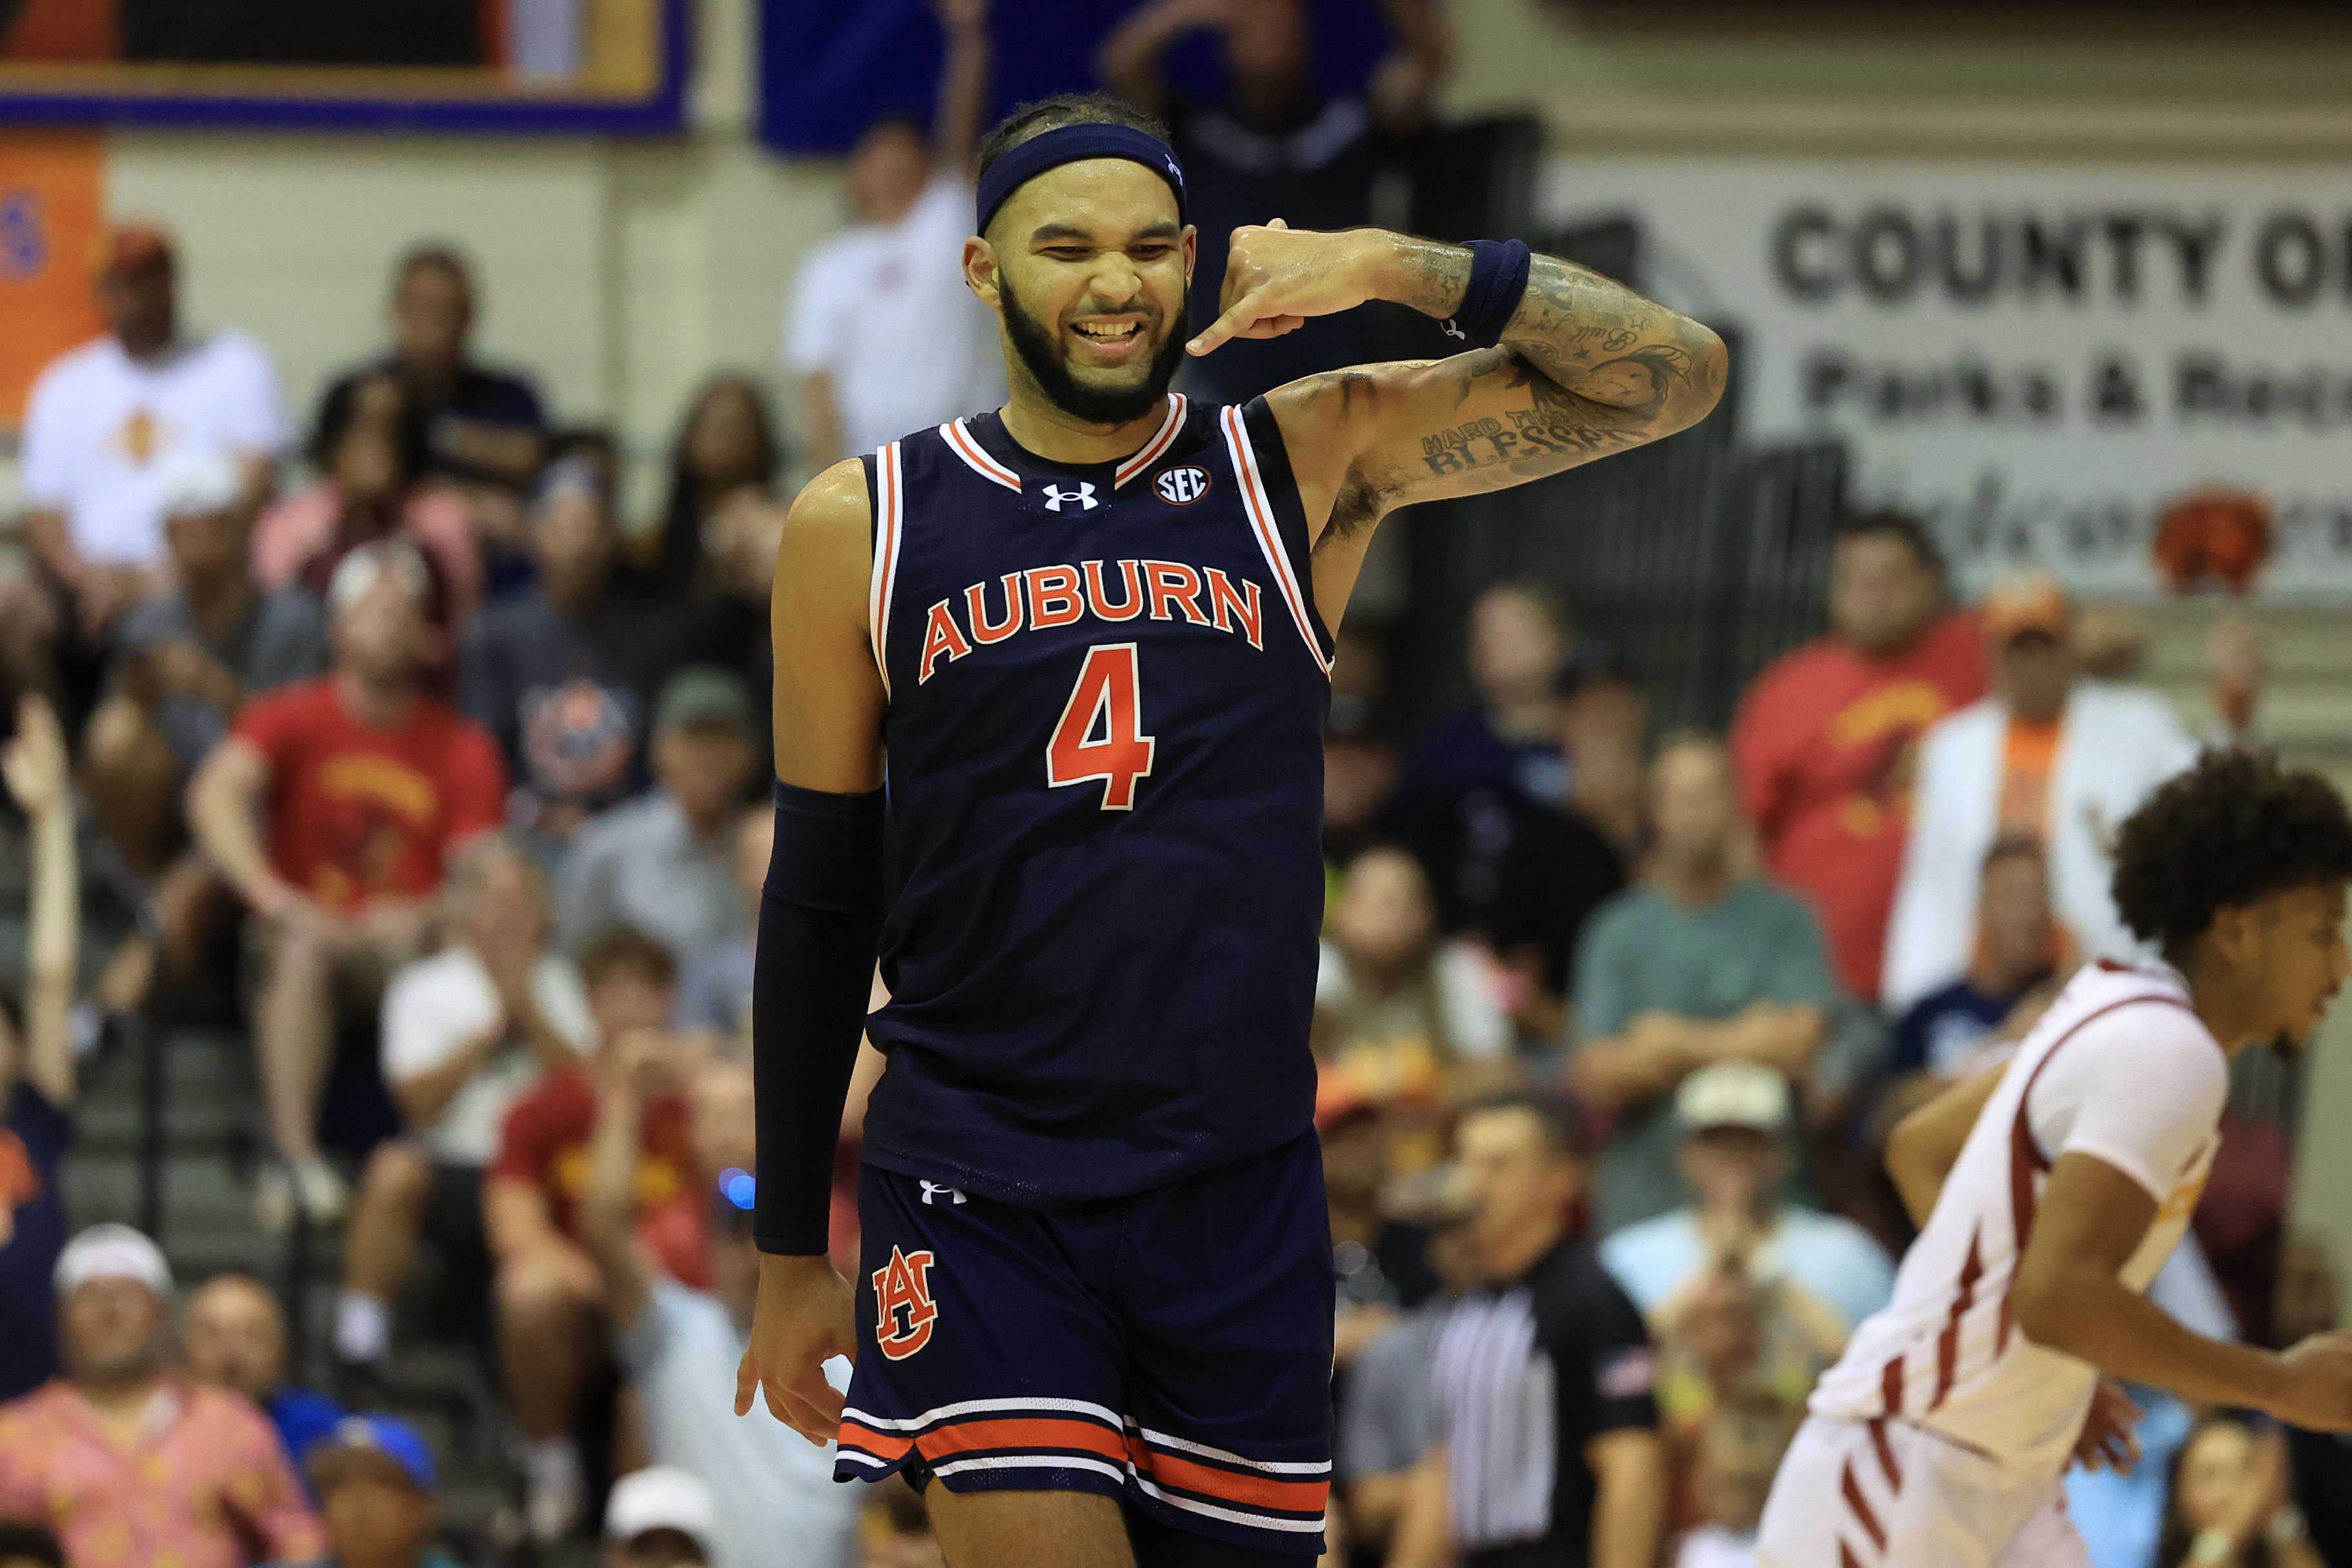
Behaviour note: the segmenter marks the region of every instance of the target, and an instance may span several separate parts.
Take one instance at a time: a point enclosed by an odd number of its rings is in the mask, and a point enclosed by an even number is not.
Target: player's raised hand
[[[1190,353],[1203,355],[1232,338],[1266,339],[1294,330],[1308,318],[1339,313],[1372,298],[1359,265],[1364,247],[1356,232],[1293,231],[1279,217],[1264,226],[1244,226],[1234,232],[1222,286],[1220,318],[1187,343]]]
[[[751,1339],[739,1367],[735,1414],[749,1414],[756,1393],[763,1397],[769,1412],[812,1443],[822,1446],[836,1437],[845,1399],[824,1377],[824,1364],[835,1354],[855,1359],[856,1345],[852,1290],[827,1258],[767,1255],[762,1258]]]
[[[2282,1354],[2291,1374],[2284,1393],[2269,1407],[2270,1413],[2289,1425],[2315,1431],[2352,1432],[2352,1333],[2332,1331],[2310,1335]]]

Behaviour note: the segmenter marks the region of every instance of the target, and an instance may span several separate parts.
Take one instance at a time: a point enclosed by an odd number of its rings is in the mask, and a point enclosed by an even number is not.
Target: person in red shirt
[[[282,1230],[298,1205],[313,1223],[332,1223],[344,1208],[345,1186],[319,1152],[314,1123],[340,1008],[373,1008],[391,970],[425,949],[446,863],[467,841],[500,823],[506,789],[504,762],[494,737],[419,687],[428,638],[424,609],[430,581],[421,559],[405,543],[383,542],[353,550],[336,570],[328,590],[333,667],[327,677],[281,687],[250,704],[199,768],[188,789],[190,824],[197,842],[255,915],[248,948],[257,961],[254,1036],[271,1134],[283,1165],[266,1169],[257,1186],[257,1210],[265,1227]]]
[[[1849,521],[1833,547],[1829,597],[1830,632],[1783,655],[1759,676],[1740,704],[1731,739],[1744,803],[1772,874],[1811,898],[1822,916],[1840,978],[1850,993],[1868,1002],[1877,998],[1886,925],[1902,862],[1910,780],[1918,737],[1942,716],[1983,696],[1988,684],[1977,618],[1948,601],[1942,560],[1920,522],[1902,513],[1876,512]]]
[[[693,1289],[708,1285],[707,1220],[709,1190],[698,1168],[679,1047],[665,1028],[675,1001],[675,964],[667,947],[625,925],[593,938],[578,960],[599,1042],[594,1061],[552,1073],[509,1111],[483,1192],[484,1233],[496,1272],[493,1294],[499,1358],[511,1416],[526,1441],[527,1523],[542,1545],[562,1538],[576,1519],[583,1493],[579,1453],[572,1433],[578,1395],[604,1353],[596,1327],[604,1295],[603,1275],[580,1239],[579,1207],[588,1183],[601,1073],[627,1070],[642,1109],[635,1184],[635,1239],[650,1262]]]

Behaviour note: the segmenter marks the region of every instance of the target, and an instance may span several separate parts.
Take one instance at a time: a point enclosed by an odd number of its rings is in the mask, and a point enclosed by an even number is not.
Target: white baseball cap
[[[709,1487],[698,1477],[680,1468],[656,1465],[634,1471],[614,1481],[610,1491],[604,1522],[605,1536],[625,1542],[652,1531],[668,1529],[687,1534],[709,1555],[715,1532],[715,1501]]]
[[[1787,1082],[1780,1072],[1757,1063],[1732,1061],[1716,1063],[1686,1076],[1675,1096],[1674,1110],[1676,1121],[1686,1129],[1734,1126],[1769,1132],[1778,1132],[1790,1121],[1790,1099]]]
[[[216,447],[203,445],[179,445],[166,455],[158,467],[161,515],[166,518],[195,516],[226,510],[236,504],[244,490],[244,477],[233,455]]]
[[[81,1285],[99,1279],[129,1278],[145,1284],[159,1296],[168,1298],[173,1290],[173,1278],[164,1255],[151,1239],[131,1227],[108,1222],[84,1229],[61,1250],[53,1272],[53,1285],[58,1295],[68,1295]]]

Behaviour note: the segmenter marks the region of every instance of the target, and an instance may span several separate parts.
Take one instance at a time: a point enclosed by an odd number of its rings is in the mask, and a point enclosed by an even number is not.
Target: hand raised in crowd
[[[612,1043],[603,1062],[602,1074],[610,1089],[630,1094],[641,1103],[667,1094],[677,1087],[677,1064],[674,1042],[664,1030],[639,1028],[620,1035]]]
[[[4,775],[11,795],[29,818],[39,819],[68,807],[70,800],[67,751],[60,725],[53,709],[43,696],[28,694],[18,699],[16,735],[0,754],[0,775]]]
[[[242,688],[233,672],[191,640],[183,638],[160,645],[152,656],[156,682],[166,695],[225,709],[236,706]]]

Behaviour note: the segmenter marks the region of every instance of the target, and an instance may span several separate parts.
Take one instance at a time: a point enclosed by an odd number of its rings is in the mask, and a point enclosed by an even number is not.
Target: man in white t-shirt
[[[546,878],[534,861],[510,841],[492,834],[467,847],[454,867],[444,899],[452,941],[441,953],[401,968],[386,986],[382,1010],[382,1071],[406,1124],[404,1137],[380,1145],[370,1159],[349,1231],[334,1337],[337,1356],[349,1365],[378,1364],[389,1349],[390,1304],[404,1279],[420,1232],[440,1248],[470,1312],[481,1312],[489,1279],[479,1201],[483,1171],[496,1155],[506,1111],[546,1072],[592,1051],[595,1036],[582,979],[570,960],[548,946],[553,928]]]
[[[1922,1232],[1898,1270],[1893,1301],[1864,1322],[1811,1396],[1809,1416],[1777,1476],[1759,1536],[1765,1568],[2086,1568],[2084,1545],[2065,1514],[2058,1481],[2070,1460],[2131,1463],[2130,1406],[2103,1377],[2163,1387],[2193,1403],[2253,1407],[2305,1429],[2352,1432],[2352,1336],[2322,1333],[2278,1354],[2195,1334],[2142,1295],[2188,1226],[2211,1166],[2232,1057],[2252,1043],[2298,1052],[2352,969],[2342,930],[2352,863],[2352,817],[2326,781],[2248,752],[2214,750],[2153,794],[2121,827],[2112,891],[2120,917],[2165,957],[2138,966],[2103,961],[2080,971],[2005,1066],[1954,1088],[1896,1126],[1887,1167]],[[2234,1542],[2198,1542],[2189,1563],[2234,1562]]]
[[[888,112],[863,132],[846,161],[847,193],[861,223],[811,251],[795,283],[783,344],[784,364],[798,379],[805,457],[814,470],[944,421],[997,406],[1006,394],[995,319],[964,285],[962,246],[975,228],[971,168],[990,71],[985,0],[940,0],[938,8],[950,42],[932,141],[912,112]]]
[[[166,588],[163,482],[167,458],[190,446],[226,451],[241,461],[247,486],[240,503],[247,517],[274,487],[276,459],[289,443],[275,370],[259,342],[233,329],[197,338],[183,334],[178,318],[175,260],[169,237],[152,226],[128,225],[114,231],[97,288],[110,333],[54,360],[36,380],[26,408],[21,451],[27,539],[37,572],[12,587],[0,610],[19,676],[55,688],[62,664],[80,669],[103,654],[125,610]]]

